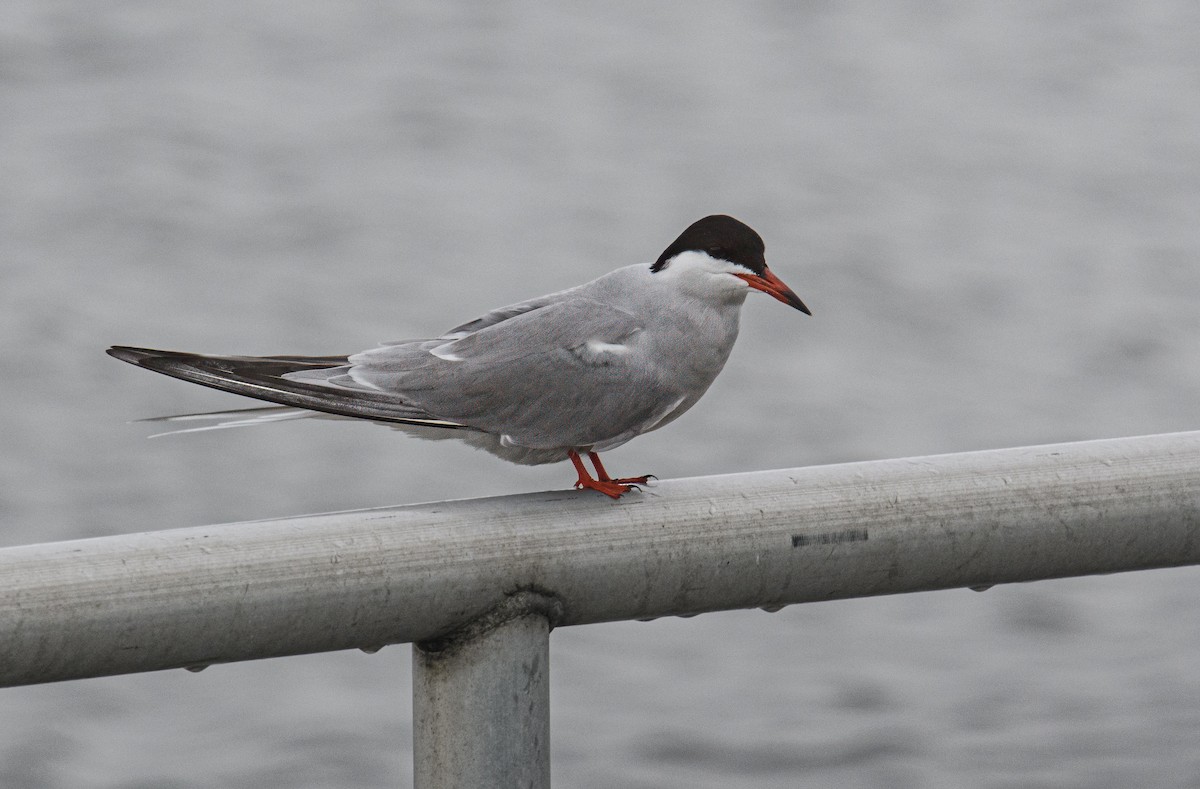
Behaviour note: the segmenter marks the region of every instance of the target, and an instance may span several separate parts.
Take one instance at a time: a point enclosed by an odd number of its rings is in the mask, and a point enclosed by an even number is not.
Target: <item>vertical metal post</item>
[[[498,787],[550,788],[549,729],[549,634],[558,606],[549,598],[532,593],[523,593],[507,598],[503,604],[447,639],[414,645],[413,668],[414,786],[418,789],[458,789]]]

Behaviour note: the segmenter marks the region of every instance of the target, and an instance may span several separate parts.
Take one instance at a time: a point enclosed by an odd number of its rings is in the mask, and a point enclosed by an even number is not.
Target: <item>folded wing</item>
[[[115,346],[108,354],[131,364],[202,385],[287,406],[383,422],[480,431],[498,436],[505,445],[538,448],[590,446],[656,423],[684,394],[661,382],[641,340],[642,323],[628,312],[590,299],[569,295],[559,301],[522,304],[467,324],[438,339],[401,342],[347,356],[306,357],[298,356],[220,356]]]
[[[676,401],[681,394],[663,385],[641,342],[642,323],[630,313],[594,300],[575,296],[520,312],[453,340],[454,333],[438,340],[387,346],[351,356],[343,378],[332,378],[330,383],[361,386],[399,395],[425,412],[504,437],[511,444],[532,447],[586,446],[616,436],[656,418],[666,404]]]

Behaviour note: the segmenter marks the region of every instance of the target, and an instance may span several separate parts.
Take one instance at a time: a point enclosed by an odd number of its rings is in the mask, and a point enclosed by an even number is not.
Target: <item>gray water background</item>
[[[70,2],[7,0],[0,20],[0,542],[17,544],[341,509],[567,487],[570,466],[514,467],[452,443],[420,443],[370,425],[322,422],[150,440],[140,417],[241,405],[238,399],[130,368],[101,353],[112,342],[220,353],[338,353],[446,328],[494,306],[578,283],[619,265],[652,259],[689,222],[712,211],[738,215],[765,236],[771,265],[815,310],[809,319],[761,297],[746,304],[741,340],[722,378],[687,417],[608,456],[611,470],[673,477],[1200,428],[1200,5],[1188,0],[1129,3],[574,3]],[[557,787],[1200,787],[1200,572],[1185,569],[1001,587],[982,595],[957,591],[559,630],[552,638],[553,771]],[[410,782],[409,648],[396,645],[377,654],[341,653],[0,691],[0,787],[387,787]]]

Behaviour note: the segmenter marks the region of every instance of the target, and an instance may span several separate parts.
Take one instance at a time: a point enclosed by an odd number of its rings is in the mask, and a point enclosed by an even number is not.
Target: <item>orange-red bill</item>
[[[780,301],[810,316],[812,313],[794,292],[781,280],[768,269],[764,268],[762,275],[739,273],[734,274],[748,283],[750,287],[766,293]]]

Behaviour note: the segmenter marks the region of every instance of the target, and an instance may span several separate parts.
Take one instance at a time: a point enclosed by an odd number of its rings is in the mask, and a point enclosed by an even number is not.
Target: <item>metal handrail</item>
[[[9,686],[324,651],[446,639],[514,594],[525,592],[553,602],[555,626],[759,607],[774,608],[801,602],[1185,565],[1200,563],[1200,431],[665,481],[615,502],[590,492],[548,492],[143,533],[0,549],[0,685]]]

